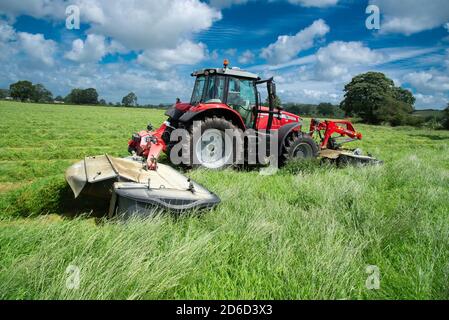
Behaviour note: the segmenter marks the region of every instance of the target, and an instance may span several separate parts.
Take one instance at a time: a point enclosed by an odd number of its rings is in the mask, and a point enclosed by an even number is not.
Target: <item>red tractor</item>
[[[359,150],[341,150],[342,143],[362,139],[362,135],[356,131],[349,121],[321,121],[313,118],[309,131],[304,133],[302,117],[275,107],[276,87],[273,78],[263,81],[255,74],[235,68],[229,68],[226,60],[223,68],[205,69],[192,73],[196,80],[190,102],[184,104],[179,101],[165,113],[169,119],[155,132],[150,124],[146,130],[134,135],[129,142],[129,152],[147,159],[148,169],[156,169],[157,159],[162,151],[170,155],[172,149],[180,140],[171,140],[171,133],[176,129],[186,129],[190,136],[182,151],[187,155],[176,153],[185,160],[183,164],[189,167],[204,167],[218,169],[237,163],[237,156],[227,153],[224,147],[228,131],[248,132],[250,128],[253,135],[271,138],[276,131],[278,163],[281,165],[292,159],[309,159],[319,157],[346,162],[369,163],[377,161],[370,156],[362,156]],[[261,96],[257,88],[262,85],[267,85],[268,107],[261,104]],[[195,133],[201,138],[193,142]],[[235,151],[235,147],[229,148],[230,152]],[[194,126],[195,121],[198,125]]]
[[[276,86],[272,79],[262,80],[256,75],[236,68],[229,68],[226,61],[223,68],[202,70],[193,73],[196,79],[190,103],[178,102],[166,112],[168,119],[160,128],[154,131],[150,124],[146,130],[134,135],[128,144],[128,150],[134,156],[126,158],[115,158],[108,155],[89,157],[71,166],[66,172],[66,178],[76,197],[83,196],[99,198],[109,201],[109,216],[152,215],[155,207],[178,211],[213,207],[220,202],[218,196],[169,166],[156,162],[162,151],[169,155],[171,161],[176,164],[182,158],[182,164],[188,167],[204,167],[217,169],[238,164],[252,164],[248,157],[256,150],[262,150],[262,158],[275,158],[275,164],[283,164],[288,160],[320,157],[340,162],[372,163],[378,161],[370,156],[362,156],[359,150],[341,150],[341,144],[362,138],[349,121],[320,121],[313,118],[309,131],[304,132],[302,119],[297,115],[275,108]],[[268,107],[262,105],[258,88],[266,84],[268,96]],[[185,135],[184,139],[179,139],[179,131]],[[228,148],[230,140],[233,148]]]

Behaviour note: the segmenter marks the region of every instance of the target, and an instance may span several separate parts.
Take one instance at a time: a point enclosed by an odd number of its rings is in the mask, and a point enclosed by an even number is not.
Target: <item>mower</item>
[[[147,214],[157,208],[181,211],[213,207],[220,202],[219,198],[214,194],[169,166],[158,162],[160,155],[165,153],[172,164],[180,165],[187,169],[196,168],[220,169],[248,164],[248,153],[253,149],[263,149],[265,161],[258,163],[265,165],[266,159],[275,155],[277,164],[281,166],[289,161],[319,158],[342,164],[352,163],[361,164],[376,164],[381,162],[369,155],[363,155],[360,150],[342,149],[343,144],[362,139],[362,134],[356,131],[351,122],[312,119],[309,131],[303,131],[303,121],[301,117],[275,106],[276,86],[273,78],[262,80],[258,75],[236,68],[229,67],[229,63],[226,59],[222,68],[202,69],[191,74],[196,78],[190,102],[181,102],[178,98],[174,105],[165,112],[167,119],[156,131],[150,123],[145,130],[134,134],[128,143],[128,150],[131,156],[124,159],[115,158],[108,155],[87,158],[68,169],[66,178],[76,197],[82,194],[88,194],[105,199],[110,199],[109,216],[120,215]],[[266,85],[269,106],[261,105],[260,85]],[[249,145],[249,141],[256,141],[255,147]],[[225,146],[231,141],[231,148]]]

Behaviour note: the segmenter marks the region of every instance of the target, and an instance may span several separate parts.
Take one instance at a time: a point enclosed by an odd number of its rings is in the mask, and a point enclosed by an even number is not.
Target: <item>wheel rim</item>
[[[219,130],[215,129],[209,129],[204,132],[201,137],[197,143],[195,148],[196,158],[202,166],[213,169],[217,169],[223,167],[227,162],[230,156],[226,151],[225,137],[225,133]]]
[[[292,154],[294,159],[308,159],[313,158],[313,150],[311,146],[309,144],[305,143],[299,143],[294,149]]]

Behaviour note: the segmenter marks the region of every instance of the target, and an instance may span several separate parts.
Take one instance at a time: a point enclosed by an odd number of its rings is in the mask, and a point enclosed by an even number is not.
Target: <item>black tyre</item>
[[[317,144],[312,137],[306,134],[298,132],[294,132],[286,140],[284,147],[283,160],[283,164],[287,161],[296,160],[301,160],[314,159],[318,157],[319,148]]]
[[[194,123],[190,128],[190,137],[188,146],[190,153],[187,167],[192,168],[206,168],[215,170],[219,170],[236,166],[241,162],[242,155],[237,147],[238,141],[241,136],[241,131],[231,122],[223,118],[215,117],[210,118],[206,118],[197,125]]]

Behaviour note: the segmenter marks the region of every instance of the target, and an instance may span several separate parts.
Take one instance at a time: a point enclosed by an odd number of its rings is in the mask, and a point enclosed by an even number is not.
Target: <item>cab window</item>
[[[209,83],[205,98],[204,99],[206,103],[209,102],[213,101],[214,102],[223,103],[224,99],[224,95],[225,77],[221,76],[216,76],[212,77],[209,77]]]
[[[235,78],[230,78],[229,80],[227,102],[228,105],[238,112],[239,112],[242,117],[247,125],[251,122],[252,109],[256,103],[256,93],[254,83],[252,80],[247,80]]]
[[[196,105],[202,102],[203,91],[205,86],[206,81],[206,77],[204,76],[201,76],[197,77],[194,88],[191,100],[191,105]]]

